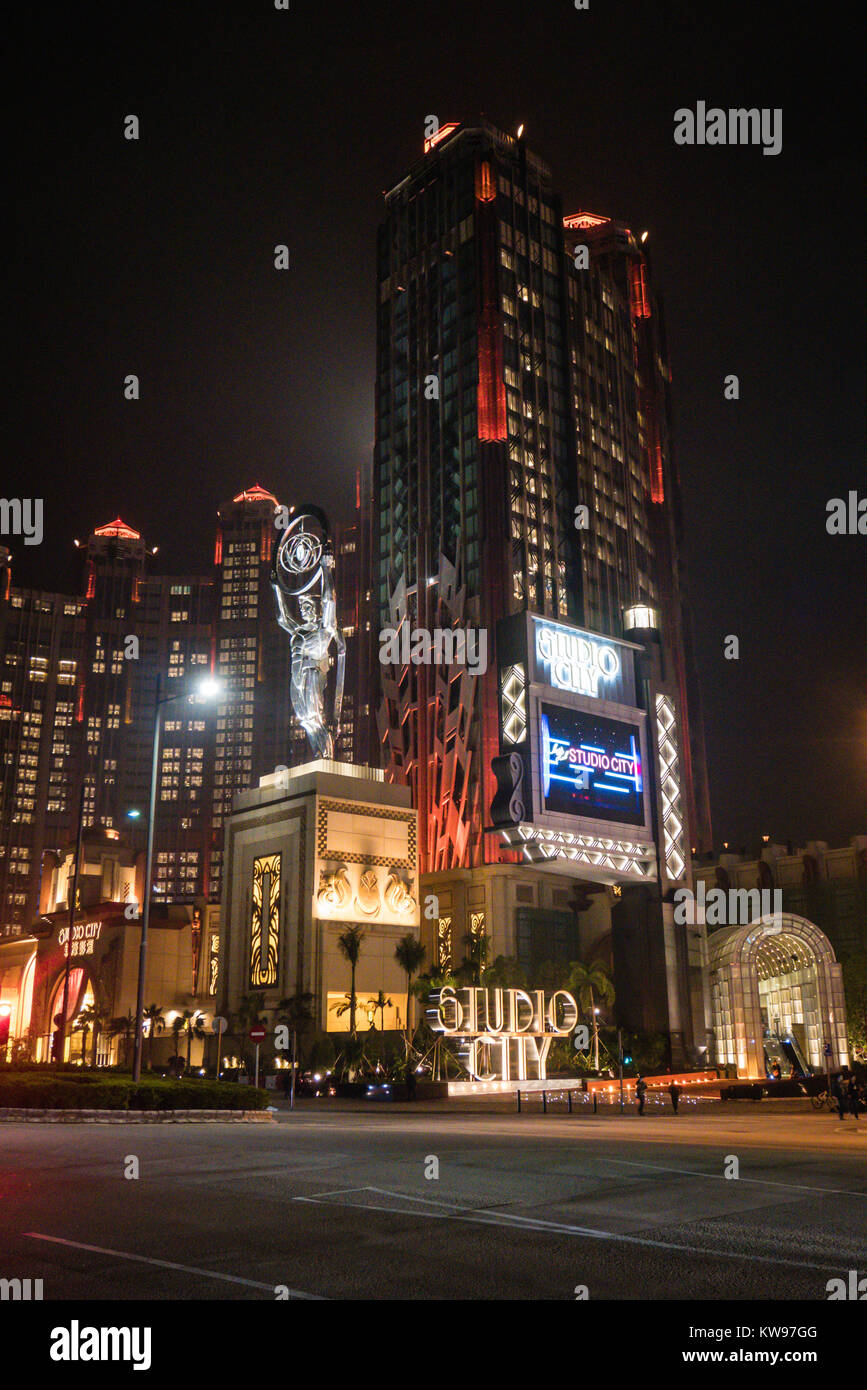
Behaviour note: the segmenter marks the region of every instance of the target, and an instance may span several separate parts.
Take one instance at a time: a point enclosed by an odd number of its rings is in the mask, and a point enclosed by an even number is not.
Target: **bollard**
[[[543,1114],[547,1114],[547,1094],[543,1089],[542,1094],[542,1100]]]
[[[521,1114],[521,1095],[520,1090],[516,1090],[517,1106],[517,1113]]]
[[[568,1113],[572,1114],[573,1110],[572,1101],[572,1091],[570,1088],[567,1092],[568,1109]]]
[[[593,1113],[596,1114],[597,1112],[597,1106],[598,1100],[597,1093],[594,1089],[593,1096]]]

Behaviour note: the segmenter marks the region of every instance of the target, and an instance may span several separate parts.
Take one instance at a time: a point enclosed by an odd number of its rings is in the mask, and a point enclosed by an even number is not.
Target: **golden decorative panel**
[[[276,985],[279,935],[279,905],[281,881],[281,853],[256,857],[253,867],[252,912],[250,958],[250,984],[253,989]]]

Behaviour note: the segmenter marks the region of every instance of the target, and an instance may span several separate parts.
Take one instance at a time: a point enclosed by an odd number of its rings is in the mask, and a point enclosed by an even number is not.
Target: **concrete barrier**
[[[51,1123],[87,1123],[110,1124],[151,1123],[272,1123],[276,1120],[273,1113],[266,1111],[198,1110],[156,1110],[146,1111],[18,1108],[6,1107],[0,1109],[0,1121]]]

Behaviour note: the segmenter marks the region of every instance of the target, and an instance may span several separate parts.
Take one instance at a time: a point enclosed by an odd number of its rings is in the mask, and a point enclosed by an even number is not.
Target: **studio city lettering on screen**
[[[510,1080],[545,1080],[547,1057],[554,1037],[570,1035],[578,1020],[578,1008],[572,994],[559,989],[546,998],[542,990],[443,987],[431,993],[427,1014],[431,1030],[459,1039],[461,1060],[470,1076],[477,1081]]]
[[[615,646],[563,627],[536,623],[536,653],[538,661],[545,668],[551,685],[562,690],[598,698],[600,694],[600,683],[607,684],[617,679],[621,669],[620,656]]]

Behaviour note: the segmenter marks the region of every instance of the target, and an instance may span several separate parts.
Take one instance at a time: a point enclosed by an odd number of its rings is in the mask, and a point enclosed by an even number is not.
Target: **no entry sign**
[[[254,1025],[250,1030],[249,1034],[250,1040],[258,1044],[264,1040],[267,1034],[266,1028],[262,1025]]]

